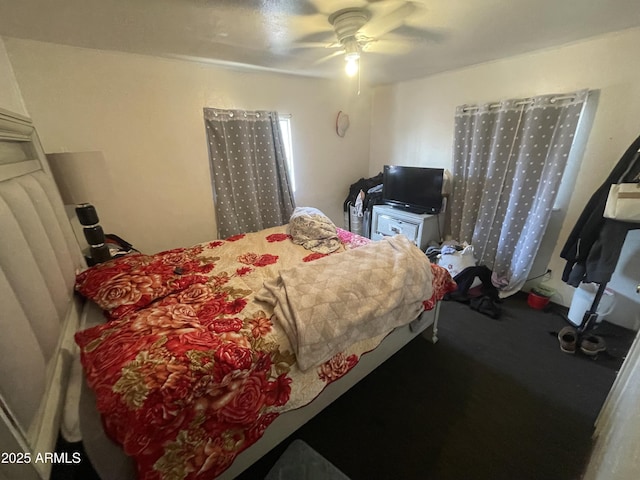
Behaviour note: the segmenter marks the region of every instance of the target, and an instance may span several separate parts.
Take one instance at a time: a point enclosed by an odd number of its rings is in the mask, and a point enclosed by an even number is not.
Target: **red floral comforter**
[[[318,395],[326,385],[347,373],[358,361],[361,355],[377,346],[385,336],[360,342],[317,368],[304,372],[299,370],[289,342],[266,305],[252,299],[265,279],[274,276],[280,268],[323,257],[293,244],[283,226],[154,255],[154,263],[172,267],[182,265],[201,277],[199,282],[180,287],[140,309],[104,324],[75,334],[88,383],[96,393],[98,409],[103,416],[106,432],[136,459],[140,479],[162,479],[167,480],[212,478],[223,472],[239,453],[258,440],[270,423],[282,412],[305,405]],[[423,303],[428,310],[455,286],[446,270],[432,264],[434,294]],[[367,243],[367,239],[339,230],[343,250]]]

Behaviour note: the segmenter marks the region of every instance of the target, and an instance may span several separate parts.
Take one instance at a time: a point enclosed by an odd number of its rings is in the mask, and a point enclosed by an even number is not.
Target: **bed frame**
[[[0,478],[49,479],[53,459],[45,457],[54,453],[71,361],[77,351],[72,336],[78,327],[82,304],[73,296],[74,274],[84,261],[33,126],[27,117],[0,110],[0,255],[0,296],[2,307],[0,319],[0,350],[3,356],[0,365]]]
[[[86,265],[32,123],[28,118],[0,109],[0,273],[0,297],[2,305],[0,348],[3,354],[0,364],[0,453],[8,457],[0,459],[0,478],[49,479],[53,460],[46,461],[45,454],[53,454],[64,411],[70,412],[71,422],[78,414],[84,447],[94,467],[103,480],[124,480],[136,478],[133,461],[104,434],[92,391],[85,384],[80,386],[71,373],[78,364],[78,350],[73,341],[73,332],[104,321],[102,314],[92,302],[83,303],[72,293],[76,271]],[[259,441],[239,455],[231,467],[219,478],[234,478],[372,371],[411,340],[432,326],[432,342],[436,341],[439,306],[424,313],[411,324],[394,330],[375,350],[364,355],[348,375],[331,384],[308,406],[283,414],[275,420]]]

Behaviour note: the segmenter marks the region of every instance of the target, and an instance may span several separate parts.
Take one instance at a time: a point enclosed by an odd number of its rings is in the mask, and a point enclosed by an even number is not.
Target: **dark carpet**
[[[243,474],[242,480],[263,478],[293,439],[302,439],[352,479],[472,479],[479,480],[522,479],[570,480],[580,478],[590,452],[593,424],[633,339],[634,333],[603,321],[596,331],[606,339],[608,351],[594,359],[579,353],[570,355],[560,351],[556,334],[566,323],[566,309],[554,306],[544,312],[528,308],[525,294],[511,297],[502,304],[503,313],[498,321],[471,310],[467,305],[446,301],[441,312],[439,342],[434,346],[419,336],[342,397]]]
[[[560,351],[556,334],[566,323],[566,309],[554,306],[543,312],[527,307],[525,293],[508,298],[502,305],[502,316],[498,321],[482,315],[457,302],[443,302],[440,318],[439,342],[435,345],[419,336],[375,371],[240,476],[241,480],[263,479],[288,446],[297,438],[305,442],[353,480],[385,479],[566,480],[579,479],[590,453],[593,424],[634,337],[634,332],[602,322],[596,332],[607,340],[608,350],[594,359],[579,353],[570,355]],[[98,478],[89,470],[53,471],[52,480]],[[76,443],[60,447],[78,450]]]

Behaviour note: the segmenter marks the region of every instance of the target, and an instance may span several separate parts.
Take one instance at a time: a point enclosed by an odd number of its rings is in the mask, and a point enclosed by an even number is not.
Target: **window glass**
[[[282,115],[279,119],[280,127],[286,155],[288,171],[290,179],[290,183],[292,191],[295,192],[296,188],[294,172],[294,166],[292,145],[291,134],[291,117],[282,117]]]

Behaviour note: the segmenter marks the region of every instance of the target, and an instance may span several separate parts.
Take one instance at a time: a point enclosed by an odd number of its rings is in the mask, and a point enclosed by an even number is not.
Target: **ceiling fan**
[[[318,64],[343,54],[346,62],[345,70],[348,76],[355,76],[359,70],[360,57],[363,52],[394,53],[401,53],[407,50],[407,43],[396,40],[382,39],[383,36],[403,25],[404,21],[419,8],[414,2],[408,1],[383,15],[374,16],[368,8],[362,7],[354,7],[341,9],[329,15],[328,21],[333,28],[337,41],[327,43],[309,42],[296,44],[300,48],[334,48],[338,50],[314,62]]]

